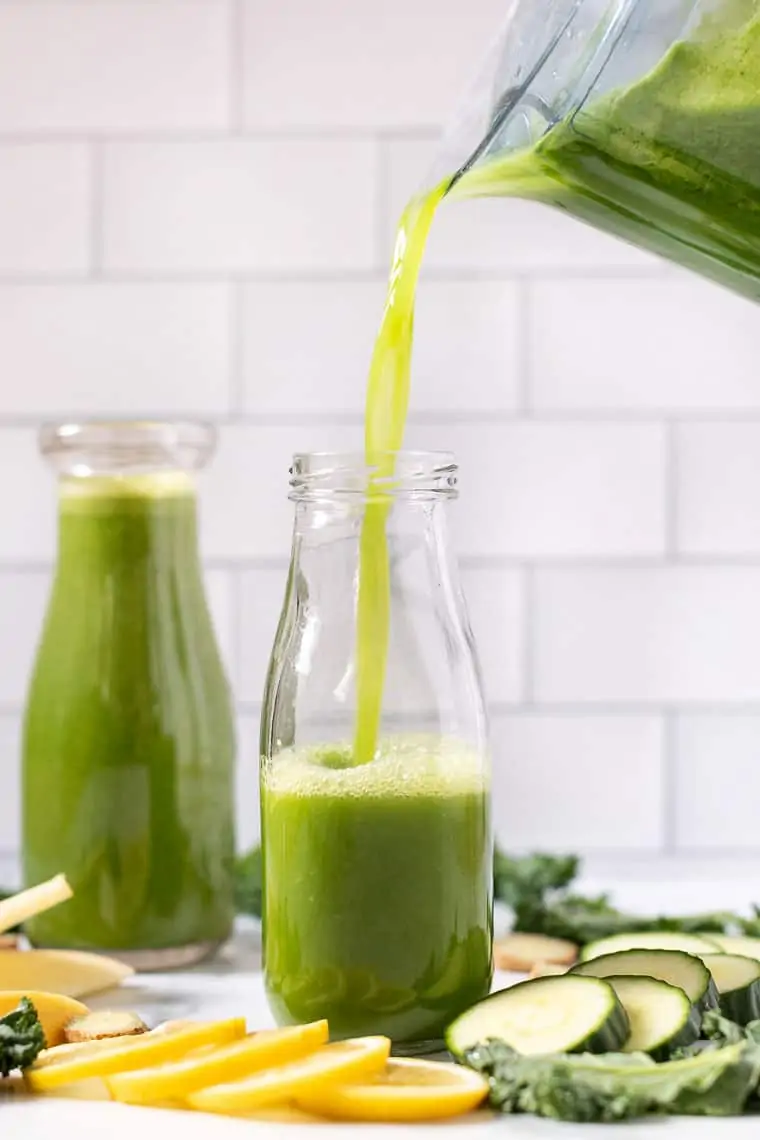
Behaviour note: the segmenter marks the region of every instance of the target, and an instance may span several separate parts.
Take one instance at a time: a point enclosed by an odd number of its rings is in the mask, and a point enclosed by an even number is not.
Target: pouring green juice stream
[[[401,448],[409,398],[415,289],[427,236],[440,201],[488,196],[525,197],[553,205],[584,221],[695,270],[752,299],[760,300],[760,14],[750,14],[739,27],[723,33],[717,24],[708,24],[695,39],[674,44],[655,69],[637,83],[591,101],[554,126],[531,148],[486,161],[457,178],[453,176],[408,204],[399,227],[386,304],[372,359],[366,401],[365,447],[370,466],[374,454]],[[357,716],[354,749],[355,763],[371,761],[379,738],[390,606],[385,528],[388,507],[380,501],[368,506],[362,532],[357,619]]]

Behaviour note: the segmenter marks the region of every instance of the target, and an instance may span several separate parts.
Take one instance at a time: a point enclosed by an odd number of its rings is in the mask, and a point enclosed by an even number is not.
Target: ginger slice
[[[138,1014],[127,1011],[96,1011],[70,1021],[64,1029],[66,1043],[74,1044],[144,1034],[149,1030]]]
[[[556,963],[542,961],[534,964],[527,976],[531,979],[559,975],[563,974],[567,972],[567,967]]]
[[[494,962],[497,969],[522,973],[528,973],[539,963],[549,963],[568,967],[576,961],[578,956],[578,946],[572,942],[543,935],[513,933],[494,942]]]

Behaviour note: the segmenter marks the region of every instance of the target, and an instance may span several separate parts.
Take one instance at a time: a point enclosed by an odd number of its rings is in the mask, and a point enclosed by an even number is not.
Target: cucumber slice
[[[678,951],[699,956],[719,952],[718,936],[712,941],[707,937],[669,932],[650,931],[620,934],[587,944],[581,951],[580,960],[587,961],[608,954],[635,949],[657,949]]]
[[[646,976],[666,982],[683,990],[691,1002],[702,1010],[718,1007],[718,992],[709,970],[700,958],[680,951],[657,949],[633,949],[605,955],[580,963],[571,969],[573,974],[602,978],[620,975]]]
[[[742,956],[760,960],[760,938],[741,936],[716,935],[709,935],[708,940],[713,941],[722,953]]]
[[[656,1060],[666,1060],[675,1048],[687,1046],[698,1039],[701,1026],[701,1015],[682,989],[648,976],[609,976],[606,981],[615,991],[627,1014],[630,1026],[630,1035],[622,1048],[622,1052],[646,1052]]]
[[[741,1026],[760,1018],[760,960],[726,953],[714,955],[705,955],[702,960],[710,971],[718,990],[720,1011]]]
[[[460,1057],[470,1048],[489,1039],[501,1039],[521,1054],[536,1055],[557,1053],[618,1051],[628,1038],[629,1026],[625,1012],[613,989],[600,979],[566,974],[526,981],[498,992],[478,1003],[455,1020],[446,1031],[446,1045],[454,1055]]]

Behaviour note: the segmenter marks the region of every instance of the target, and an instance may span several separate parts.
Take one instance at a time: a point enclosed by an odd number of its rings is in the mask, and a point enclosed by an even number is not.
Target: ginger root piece
[[[494,942],[494,962],[497,969],[522,973],[528,973],[539,963],[547,963],[560,965],[566,968],[572,965],[578,958],[578,946],[571,942],[546,936],[521,933],[513,933]]]
[[[81,1043],[137,1035],[148,1032],[148,1028],[137,1014],[127,1011],[95,1011],[73,1020],[66,1025],[64,1031],[66,1043]]]
[[[528,975],[529,979],[551,976],[560,975],[567,972],[567,966],[543,961],[535,963]]]

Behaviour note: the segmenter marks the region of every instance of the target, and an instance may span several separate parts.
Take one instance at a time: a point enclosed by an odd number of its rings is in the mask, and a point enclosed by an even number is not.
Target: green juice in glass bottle
[[[71,436],[48,428],[46,450],[61,471],[57,567],[28,695],[23,736],[23,861],[25,882],[30,885],[64,870],[75,892],[72,900],[31,920],[26,929],[34,945],[112,951],[146,969],[185,964],[205,956],[229,936],[232,920],[234,734],[231,701],[206,600],[197,547],[196,497],[191,472],[170,467],[177,434],[185,433],[181,460],[197,467],[210,451],[212,436],[200,425],[113,425],[85,425]]]

